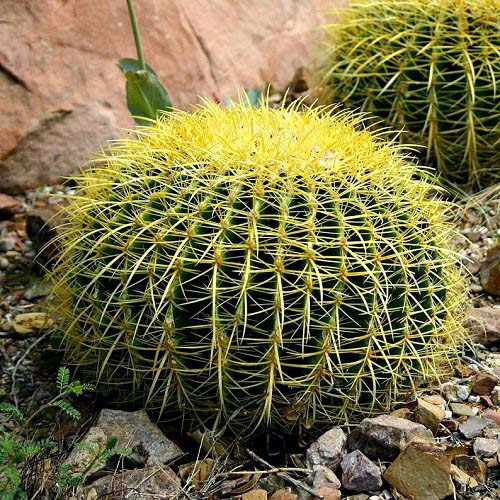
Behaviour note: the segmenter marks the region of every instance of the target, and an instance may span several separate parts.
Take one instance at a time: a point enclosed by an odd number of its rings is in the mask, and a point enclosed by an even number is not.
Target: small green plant
[[[464,297],[457,256],[452,247],[453,227],[443,219],[455,206],[439,199],[439,189],[393,144],[385,143],[367,130],[358,130],[362,118],[325,109],[305,110],[248,106],[246,101],[224,109],[208,101],[193,113],[172,112],[113,148],[77,180],[78,194],[69,200],[60,234],[60,252],[52,277],[54,285],[53,314],[60,319],[67,360],[116,393],[121,400],[138,400],[163,414],[176,409],[203,422],[253,429],[258,425],[352,421],[386,409],[425,377],[440,377],[454,360],[463,334],[461,320]]]
[[[60,367],[57,374],[57,394],[48,402],[42,405],[33,413],[28,418],[14,405],[5,401],[0,403],[0,412],[8,416],[8,420],[4,425],[0,425],[0,500],[22,500],[28,498],[26,493],[22,488],[22,471],[28,461],[44,450],[56,447],[57,443],[49,439],[34,440],[29,437],[30,425],[50,408],[58,409],[72,419],[79,420],[81,416],[79,411],[74,407],[70,399],[71,395],[78,396],[94,390],[94,386],[90,384],[84,384],[77,380],[71,382],[69,369],[65,367]]]
[[[148,125],[154,122],[157,117],[157,113],[161,111],[167,112],[172,109],[171,101],[168,93],[156,73],[150,66],[145,63],[139,29],[134,7],[133,0],[127,0],[127,5],[137,51],[137,59],[125,58],[119,60],[118,65],[125,75],[126,81],[126,88],[127,104],[130,112],[138,125]]]
[[[385,124],[402,131],[400,136],[403,142],[422,146],[420,155],[422,159],[438,169],[448,180],[473,188],[481,188],[500,180],[500,101],[499,97],[500,77],[500,0],[363,0],[353,2],[349,7],[338,11],[339,22],[325,26],[325,39],[320,66],[320,84],[323,88],[322,98],[324,102],[342,102],[348,107],[370,112],[384,120]]]

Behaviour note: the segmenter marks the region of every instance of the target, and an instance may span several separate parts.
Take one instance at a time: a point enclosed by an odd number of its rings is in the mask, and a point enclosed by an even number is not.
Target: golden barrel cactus
[[[386,125],[403,131],[400,137],[404,142],[421,146],[420,153],[422,160],[435,167],[449,180],[473,188],[481,188],[500,180],[500,0],[359,0],[338,11],[338,22],[324,27],[325,41],[322,49],[318,80],[322,88],[321,99],[327,102],[342,102],[348,107],[370,112],[383,119]]]
[[[239,104],[225,110],[208,102],[190,114],[179,111],[159,118],[150,128],[138,129],[137,136],[117,142],[77,179],[79,193],[70,199],[60,237],[63,248],[51,278],[55,283],[53,306],[59,317],[68,361],[90,374],[104,388],[115,389],[120,398],[139,401],[166,416],[179,411],[202,422],[252,429],[261,424],[282,426],[352,420],[383,410],[423,378],[442,375],[455,358],[462,335],[461,319],[462,287],[456,256],[449,244],[453,229],[443,219],[451,204],[439,200],[436,186],[423,178],[396,145],[384,142],[366,130],[357,130],[360,118],[328,109],[254,108]]]

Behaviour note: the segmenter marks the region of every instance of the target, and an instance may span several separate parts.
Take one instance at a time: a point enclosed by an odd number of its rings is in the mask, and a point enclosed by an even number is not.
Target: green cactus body
[[[500,66],[500,0],[362,0],[353,3],[351,7],[339,10],[339,23],[326,26],[324,30],[326,39],[322,53],[319,73],[325,102],[340,101],[349,107],[368,111],[384,119],[386,124],[403,131],[401,138],[404,142],[426,147],[419,153],[430,164],[434,166],[451,181],[477,188],[500,180],[500,129],[498,125],[500,116],[499,84]]]
[[[452,363],[463,334],[460,320],[463,294],[456,256],[449,246],[452,230],[442,217],[451,205],[437,199],[434,185],[422,179],[400,150],[366,131],[355,130],[361,118],[329,110],[259,109],[238,105],[226,110],[208,102],[191,114],[176,112],[114,146],[78,179],[79,195],[70,199],[61,233],[64,250],[52,275],[55,286],[53,305],[61,319],[68,359],[125,399],[138,400],[165,415],[180,410],[197,420],[251,429],[256,426],[353,420],[385,409],[421,379],[442,375]]]

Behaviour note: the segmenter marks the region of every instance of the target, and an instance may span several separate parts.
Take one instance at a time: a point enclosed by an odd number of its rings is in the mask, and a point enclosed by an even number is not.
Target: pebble
[[[338,467],[345,453],[346,443],[347,438],[343,430],[339,427],[334,427],[317,439],[309,448],[306,453],[306,460],[309,468],[313,469],[317,466],[324,466],[334,470]]]
[[[16,246],[16,243],[14,239],[10,238],[2,238],[4,239],[0,239],[0,252],[6,252],[10,251],[15,250]]]
[[[483,288],[481,285],[473,283],[473,284],[470,285],[470,289],[472,293],[479,293],[483,292]]]
[[[419,398],[417,400],[417,407],[415,413],[416,421],[422,424],[429,429],[435,434],[437,432],[439,425],[446,416],[445,410],[439,406],[431,403],[423,399]]]
[[[483,430],[488,427],[492,427],[492,422],[484,418],[478,417],[469,417],[466,421],[459,424],[459,432],[467,439],[471,439],[476,438],[482,436]]]
[[[267,500],[268,496],[266,490],[260,489],[256,489],[248,491],[241,496],[241,500]]]
[[[485,457],[487,458],[495,456],[500,450],[500,441],[493,439],[479,437],[474,440],[473,450],[475,455],[481,457]]]
[[[492,391],[490,396],[492,401],[493,405],[500,405],[500,386],[497,385]]]
[[[342,486],[348,490],[359,492],[370,491],[377,491],[382,485],[381,470],[359,450],[355,450],[344,457],[341,463],[342,473]]]
[[[450,408],[454,415],[463,416],[473,416],[477,415],[478,411],[478,408],[461,403],[450,403]]]
[[[5,270],[6,269],[8,268],[10,263],[8,259],[2,256],[1,258],[0,256],[0,268]]]
[[[348,450],[352,451],[358,449],[370,458],[384,460],[394,460],[413,438],[418,438],[428,441],[433,442],[434,439],[431,431],[421,424],[412,422],[408,420],[387,415],[382,415],[374,418],[365,418],[349,435],[347,441]]]
[[[442,499],[453,493],[454,488],[450,478],[451,472],[451,464],[450,459],[443,448],[434,444],[414,441],[409,444],[389,467],[384,474],[384,479],[402,494],[414,500]]]
[[[494,422],[496,423],[496,425],[500,427],[500,412],[496,411],[492,409],[488,408],[483,414],[484,418]]]
[[[281,489],[276,491],[271,495],[270,500],[296,500],[298,499],[298,495],[286,489]]]
[[[312,486],[316,489],[324,486],[336,489],[340,489],[341,483],[336,474],[332,470],[327,467],[323,466],[316,466],[313,471],[312,476]]]
[[[324,500],[340,500],[341,496],[341,494],[340,490],[331,488],[324,486],[315,490],[323,499]]]
[[[481,372],[474,376],[472,389],[476,394],[483,395],[489,395],[496,385],[498,380],[498,378],[489,373]]]
[[[473,478],[482,483],[486,482],[487,474],[487,467],[485,463],[477,457],[473,456],[463,455],[457,455],[454,460],[457,467]]]
[[[441,389],[442,394],[445,399],[450,402],[459,402],[466,401],[470,394],[470,389],[467,385],[462,385],[451,382],[446,383],[442,384]]]

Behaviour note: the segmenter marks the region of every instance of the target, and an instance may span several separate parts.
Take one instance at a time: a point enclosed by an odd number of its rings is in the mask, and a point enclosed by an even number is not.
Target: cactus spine
[[[455,356],[462,333],[460,320],[463,295],[454,252],[450,248],[451,227],[442,218],[451,205],[438,199],[434,185],[422,179],[396,146],[383,142],[369,132],[356,130],[360,118],[326,109],[310,110],[254,108],[238,105],[226,110],[208,102],[191,114],[176,112],[160,119],[150,128],[139,129],[138,137],[117,143],[78,179],[79,194],[70,200],[61,236],[65,249],[52,276],[55,286],[54,307],[61,318],[68,360],[93,375],[102,385],[117,389],[124,398],[137,399],[167,415],[174,407],[203,422],[214,421],[250,430],[259,425],[353,420],[387,407],[422,378],[443,374]]]

